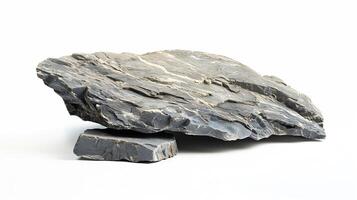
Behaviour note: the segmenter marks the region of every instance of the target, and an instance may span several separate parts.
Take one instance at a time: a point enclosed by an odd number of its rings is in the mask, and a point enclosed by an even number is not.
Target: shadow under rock
[[[237,150],[241,150],[251,148],[255,146],[260,145],[275,143],[290,143],[313,142],[318,142],[321,140],[312,140],[300,137],[294,136],[273,136],[258,141],[248,138],[242,140],[230,141],[225,141],[218,139],[206,136],[199,136],[185,135],[184,133],[174,132],[164,132],[152,134],[148,134],[140,133],[132,131],[124,130],[116,130],[104,128],[97,125],[95,125],[86,128],[80,127],[75,128],[69,132],[71,143],[71,149],[72,149],[79,135],[88,129],[99,129],[104,131],[110,134],[116,135],[116,134],[124,136],[151,138],[160,137],[165,137],[169,134],[174,135],[177,143],[179,153],[216,153]],[[88,161],[91,159],[78,158],[84,161]]]
[[[234,150],[245,149],[253,147],[257,145],[267,144],[272,143],[291,143],[312,142],[318,142],[321,140],[312,140],[300,137],[292,136],[273,136],[258,141],[248,138],[242,140],[232,141],[225,141],[209,137],[203,136],[192,136],[179,133],[174,133],[178,147],[179,153],[188,153],[192,152],[192,153],[196,152],[205,153],[222,152]]]

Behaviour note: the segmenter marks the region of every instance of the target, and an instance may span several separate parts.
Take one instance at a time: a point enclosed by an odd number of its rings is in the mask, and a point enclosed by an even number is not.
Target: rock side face
[[[317,108],[313,105],[308,97],[298,92],[290,87],[280,79],[272,76],[262,76],[246,66],[232,59],[223,56],[200,52],[178,50],[147,53],[142,55],[127,53],[111,53],[75,54],[59,58],[50,58],[38,64],[37,73],[39,78],[43,79],[44,83],[55,90],[63,99],[70,114],[78,116],[84,120],[88,120],[96,122],[113,129],[127,129],[145,133],[154,133],[164,131],[180,132],[190,135],[200,135],[213,137],[227,141],[248,138],[257,140],[274,135],[285,135],[300,136],[312,139],[324,138],[323,117]]]
[[[78,156],[89,159],[96,160],[111,160],[115,161],[120,160],[126,160],[132,162],[156,162],[175,156],[177,153],[177,147],[176,142],[173,136],[165,135],[139,135],[136,133],[124,130],[120,131],[115,131],[108,129],[94,129],[90,130],[87,130],[80,135],[74,148],[74,153]]]

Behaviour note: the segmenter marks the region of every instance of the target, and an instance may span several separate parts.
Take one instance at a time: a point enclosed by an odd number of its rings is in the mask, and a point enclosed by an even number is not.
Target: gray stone
[[[154,133],[164,131],[180,132],[190,135],[198,135],[209,136],[227,141],[241,139],[249,137],[257,140],[274,135],[285,135],[300,136],[312,139],[324,138],[323,118],[319,110],[313,105],[308,97],[298,92],[290,87],[280,79],[272,76],[262,76],[246,66],[232,59],[223,56],[193,51],[174,50],[148,53],[141,55],[126,53],[117,54],[113,53],[76,54],[59,58],[50,58],[38,64],[37,73],[44,83],[55,90],[63,99],[70,114],[78,116],[84,120],[89,120],[114,129],[128,129],[144,133]]]
[[[111,160],[115,161],[120,160],[125,160],[133,162],[156,162],[175,156],[177,153],[177,145],[174,137],[167,134],[166,135],[158,134],[152,135],[144,134],[139,134],[132,131],[124,130],[96,129],[87,130],[79,136],[78,140],[74,148],[74,153],[78,156],[89,159],[98,160]]]

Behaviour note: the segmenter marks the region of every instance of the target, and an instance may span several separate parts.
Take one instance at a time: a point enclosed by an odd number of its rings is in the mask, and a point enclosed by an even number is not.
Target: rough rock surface
[[[250,68],[234,60],[223,56],[200,52],[178,50],[147,53],[142,55],[127,53],[116,54],[112,53],[76,54],[59,58],[50,58],[39,64],[37,69],[38,77],[44,80],[45,84],[54,89],[63,99],[70,114],[76,115],[85,120],[93,121],[114,129],[128,129],[146,133],[152,133],[166,131],[180,132],[191,135],[204,135],[226,140],[235,140],[249,137],[257,140],[274,135],[291,135],[314,139],[324,138],[325,134],[322,126],[323,118],[318,109],[313,105],[308,97],[294,90],[278,78],[271,76],[261,76]]]
[[[78,156],[89,159],[98,160],[125,160],[133,162],[156,162],[175,156],[177,153],[177,147],[176,142],[173,136],[165,135],[144,135],[125,130],[117,131],[119,130],[114,131],[109,129],[94,129],[90,130],[87,130],[79,136],[78,140],[74,148],[74,153]]]

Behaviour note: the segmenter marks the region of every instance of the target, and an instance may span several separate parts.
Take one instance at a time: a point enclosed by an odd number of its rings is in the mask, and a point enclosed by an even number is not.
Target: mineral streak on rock
[[[261,76],[250,68],[232,59],[223,56],[194,51],[175,50],[148,53],[141,55],[126,53],[117,54],[113,53],[75,54],[56,59],[51,57],[39,64],[37,69],[38,77],[44,80],[45,84],[54,89],[63,99],[71,115],[76,115],[85,120],[93,121],[114,129],[128,129],[145,133],[153,133],[165,131],[181,132],[190,135],[200,135],[209,136],[224,140],[235,140],[249,137],[257,140],[274,135],[291,135],[314,139],[324,138],[323,117],[317,108],[313,105],[308,97],[294,90],[281,80],[272,76]]]
[[[87,130],[79,136],[78,140],[74,148],[74,153],[78,156],[89,159],[98,160],[125,160],[133,162],[156,162],[175,156],[177,153],[177,147],[176,142],[173,136],[165,135],[143,135],[131,131],[123,130],[97,129],[90,130]]]

